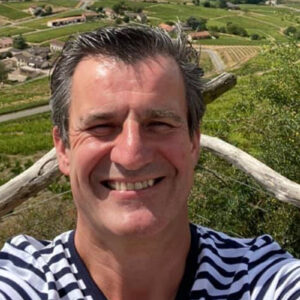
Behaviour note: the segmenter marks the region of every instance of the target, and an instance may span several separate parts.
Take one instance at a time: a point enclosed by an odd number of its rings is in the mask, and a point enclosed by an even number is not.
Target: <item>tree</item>
[[[53,10],[52,11],[52,6],[47,6],[45,9],[45,14],[48,15],[52,14]]]
[[[253,34],[251,34],[250,37],[251,40],[258,40],[262,38],[257,34],[255,33]]]
[[[28,46],[24,37],[21,34],[19,35],[13,39],[13,47],[17,49],[24,49],[28,47]]]
[[[284,31],[284,34],[288,36],[293,36],[297,31],[298,30],[294,27],[292,26],[287,27]]]
[[[130,19],[129,16],[125,15],[123,18],[123,20],[125,23],[129,23]]]
[[[218,7],[221,8],[227,8],[226,0],[219,0]]]
[[[126,10],[125,2],[124,1],[120,1],[122,2],[119,2],[113,5],[112,7],[113,11],[117,14],[121,14],[124,10]]]
[[[238,35],[242,36],[247,37],[248,35],[247,31],[242,27],[238,25],[236,25],[230,22],[228,22],[226,28],[226,32],[230,34]]]
[[[203,4],[204,7],[211,7],[211,5],[209,1],[205,1]]]
[[[206,24],[207,20],[203,18],[199,18],[198,20],[197,18],[190,16],[186,21],[187,25],[191,27],[194,30],[198,31],[207,30]]]
[[[0,82],[4,82],[7,78],[8,71],[5,66],[3,62],[0,61]]]

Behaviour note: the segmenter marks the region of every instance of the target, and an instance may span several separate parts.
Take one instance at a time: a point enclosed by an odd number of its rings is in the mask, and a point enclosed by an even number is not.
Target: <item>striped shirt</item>
[[[231,238],[225,234],[191,224],[192,241],[187,259],[185,272],[177,294],[176,300],[195,299],[200,300],[251,300],[300,300],[300,261],[294,258],[283,250],[270,236],[266,235],[253,239],[243,239]],[[88,300],[105,300],[106,298],[94,282],[74,246],[74,231],[69,231],[58,236],[52,241],[41,241],[25,235],[20,235],[9,240],[4,246],[0,254],[0,300],[41,299],[53,300],[57,299]]]

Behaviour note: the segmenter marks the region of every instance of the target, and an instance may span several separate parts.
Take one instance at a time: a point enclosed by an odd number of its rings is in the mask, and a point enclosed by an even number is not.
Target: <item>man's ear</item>
[[[60,171],[65,175],[67,175],[67,177],[70,173],[70,153],[69,149],[65,146],[60,136],[59,130],[57,126],[55,126],[52,131],[52,133],[54,145],[56,149],[56,153]]]
[[[192,144],[191,142],[192,148],[191,152],[193,159],[194,157],[194,166],[196,166],[198,162],[199,158],[200,150],[200,131],[198,130],[196,131],[195,131],[193,136],[192,139]]]

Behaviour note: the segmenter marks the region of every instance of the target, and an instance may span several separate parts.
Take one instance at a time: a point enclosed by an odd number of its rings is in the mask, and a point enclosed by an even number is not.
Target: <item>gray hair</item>
[[[132,64],[159,55],[164,55],[173,58],[177,63],[183,75],[185,86],[188,112],[187,117],[190,137],[192,137],[199,127],[199,123],[205,111],[205,107],[201,92],[203,71],[199,66],[199,56],[196,50],[191,45],[179,27],[177,29],[177,38],[173,39],[164,31],[158,28],[154,28],[145,26],[128,26],[124,27],[114,27],[100,28],[95,31],[80,34],[76,37],[71,39],[66,43],[61,55],[58,59],[51,77],[51,97],[50,102],[53,124],[58,127],[59,133],[65,146],[69,147],[69,118],[70,94],[72,79],[76,67],[81,60],[88,56],[104,56],[116,59],[128,64]]]

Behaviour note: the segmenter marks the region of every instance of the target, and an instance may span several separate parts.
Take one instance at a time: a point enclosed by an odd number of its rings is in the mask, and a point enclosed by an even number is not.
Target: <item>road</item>
[[[201,50],[203,52],[208,53],[215,68],[216,72],[220,73],[225,71],[226,66],[221,58],[217,52],[211,49],[206,48],[202,47]]]
[[[7,122],[5,121],[15,120],[23,117],[27,117],[33,115],[50,111],[50,109],[49,105],[43,105],[45,106],[40,106],[38,107],[20,111],[6,114],[0,115],[0,123]]]

